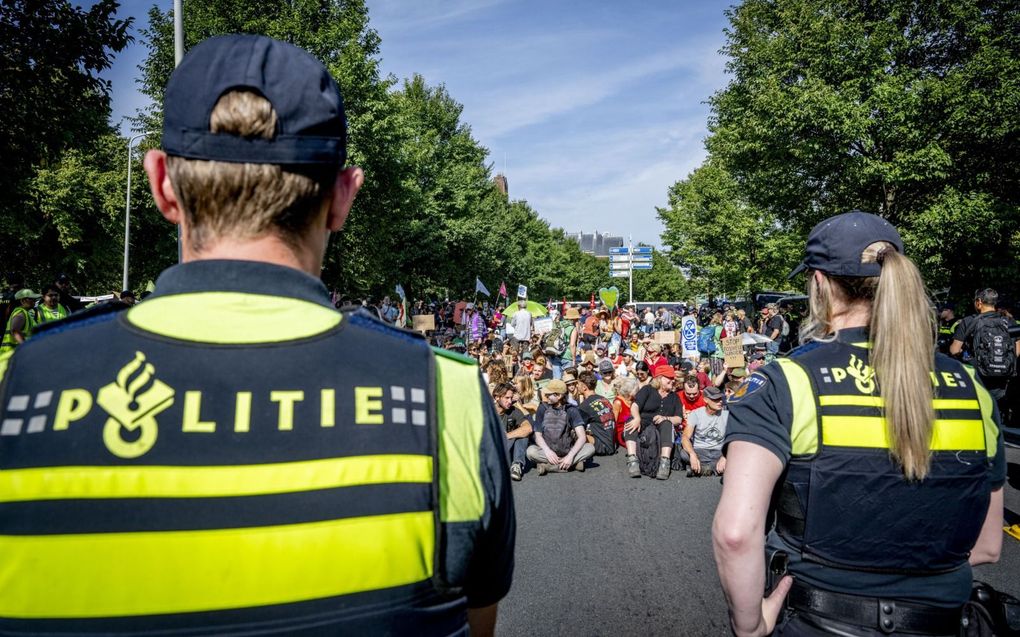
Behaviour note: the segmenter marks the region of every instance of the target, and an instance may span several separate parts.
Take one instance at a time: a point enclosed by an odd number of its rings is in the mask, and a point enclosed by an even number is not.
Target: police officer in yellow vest
[[[29,289],[23,289],[15,293],[14,300],[18,305],[13,309],[8,319],[0,349],[0,353],[11,352],[18,346],[31,337],[37,323],[35,311],[35,307],[40,295]]]
[[[48,285],[43,289],[42,302],[35,307],[35,313],[37,321],[40,325],[51,322],[64,319],[69,315],[67,308],[59,302],[60,290],[54,285]]]
[[[183,264],[165,270],[148,300],[125,311],[110,303],[55,324],[0,361],[0,453],[5,460],[0,475],[0,633],[120,634],[459,635],[492,633],[498,602],[509,590],[513,564],[515,517],[496,415],[473,360],[431,350],[423,339],[360,313],[336,313],[318,277],[329,235],[341,228],[365,176],[359,167],[345,167],[346,125],[339,89],[322,64],[300,49],[260,35],[212,37],[189,51],[166,88],[162,150],[149,151],[144,163],[157,206],[167,220],[182,227]],[[74,366],[53,366],[50,362],[68,351],[86,352]]]
[[[968,600],[972,583],[971,565],[997,561],[1001,547],[1005,462],[996,406],[972,369],[934,351],[934,316],[918,269],[904,254],[898,231],[882,218],[855,210],[820,222],[809,235],[805,260],[793,273],[807,271],[810,312],[801,332],[804,345],[747,378],[731,400],[726,444],[727,472],[712,530],[716,557],[735,635],[809,635],[958,634],[962,605]],[[767,561],[774,570],[773,591],[764,600]]]

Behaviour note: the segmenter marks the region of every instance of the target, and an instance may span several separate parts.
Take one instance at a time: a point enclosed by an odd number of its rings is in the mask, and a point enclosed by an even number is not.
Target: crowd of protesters
[[[794,305],[769,303],[757,310],[736,304],[716,303],[610,308],[593,303],[551,303],[537,311],[523,299],[507,305],[466,301],[416,302],[409,307],[398,298],[355,302],[335,297],[337,307],[359,306],[386,323],[405,326],[409,314],[432,317],[428,335],[433,345],[463,353],[478,360],[506,432],[506,449],[513,479],[518,481],[532,465],[539,475],[560,471],[582,471],[593,456],[626,452],[626,474],[632,477],[648,476],[665,480],[678,469],[692,476],[722,474],[726,465],[721,453],[727,422],[726,400],[754,370],[797,345],[799,313]],[[0,306],[5,327],[0,353],[12,351],[42,326],[101,303],[134,305],[136,296],[129,290],[96,298],[75,296],[69,277],[62,274],[36,292],[9,274]],[[974,314],[958,321],[951,308],[940,308],[938,332],[939,350],[982,368],[975,354],[997,316],[1006,327],[1020,324],[1000,306],[995,290],[985,289],[975,292]],[[1020,366],[1020,328],[1013,329],[1005,372],[981,378],[998,402],[1003,423],[1008,427],[1020,426],[1020,382],[1010,382]],[[685,315],[697,318],[697,352],[683,352],[676,338],[659,338],[679,334]],[[726,367],[722,339],[734,336],[743,337],[745,365]],[[540,330],[535,319],[546,319]]]
[[[787,347],[791,317],[774,304],[764,308],[754,322],[745,310],[727,305],[652,307],[638,309],[552,303],[537,317],[524,299],[509,306],[465,302],[438,304],[431,308],[436,329],[432,334],[435,344],[478,359],[504,428],[506,449],[512,479],[519,481],[531,466],[540,475],[565,471],[584,471],[591,457],[626,452],[626,476],[667,479],[673,471],[686,471],[687,476],[720,475],[726,469],[721,447],[726,428],[725,398],[737,391],[742,379]],[[744,348],[746,365],[736,368],[725,367],[721,339],[746,334],[762,334]],[[697,357],[684,357],[676,337],[684,315],[696,314],[700,326]],[[538,329],[538,318],[546,319],[542,329]]]

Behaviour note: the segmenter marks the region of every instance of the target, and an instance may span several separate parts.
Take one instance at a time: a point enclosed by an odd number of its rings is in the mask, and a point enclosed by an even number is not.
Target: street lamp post
[[[132,136],[129,140],[127,150],[127,183],[124,238],[124,255],[122,285],[122,290],[128,290],[128,275],[129,253],[130,231],[131,186],[132,160],[132,148],[136,140],[151,134],[151,132],[144,132]]]

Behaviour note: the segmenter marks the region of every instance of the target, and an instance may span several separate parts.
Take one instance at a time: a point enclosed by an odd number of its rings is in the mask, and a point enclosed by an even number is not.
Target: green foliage
[[[388,294],[398,282],[412,295],[473,294],[475,277],[480,276],[494,294],[499,281],[528,284],[534,298],[586,295],[606,280],[604,263],[581,253],[576,244],[553,230],[524,202],[508,202],[491,184],[486,150],[473,138],[469,127],[460,120],[462,108],[442,86],[431,86],[418,74],[396,86],[393,78],[379,77],[379,36],[369,27],[366,9],[361,0],[274,0],[254,4],[240,0],[213,0],[203,3],[185,3],[186,48],[212,35],[234,32],[266,34],[299,45],[324,62],[342,89],[349,125],[349,162],[365,169],[366,180],[343,231],[335,236],[326,256],[323,281],[347,295]],[[157,105],[138,120],[146,130],[160,129],[163,88],[173,68],[172,15],[153,8],[146,37],[151,53],[143,65],[143,90]]]
[[[961,291],[984,285],[1013,285],[1020,266],[1015,244],[1020,224],[1020,17],[1012,0],[918,2],[893,0],[863,3],[850,0],[746,0],[728,13],[731,22],[723,52],[730,57],[731,84],[711,98],[710,136],[706,143],[712,161],[724,165],[736,181],[741,200],[769,214],[802,237],[821,218],[856,208],[878,212],[899,227],[908,240],[908,251],[922,266],[929,281]]]
[[[785,289],[785,276],[804,246],[795,232],[791,232],[774,214],[750,204],[742,196],[740,187],[730,174],[715,162],[709,161],[686,178],[673,185],[669,192],[669,208],[658,208],[658,213],[665,226],[663,241],[673,249],[669,255],[674,264],[689,268],[694,292],[734,296],[765,289]]]
[[[634,289],[635,299],[641,301],[684,301],[690,296],[691,288],[687,279],[675,263],[666,255],[657,250],[652,254],[652,268],[648,270],[634,270]]]
[[[32,286],[49,281],[62,269],[82,280],[99,280],[104,264],[94,262],[85,254],[97,247],[97,240],[108,242],[109,233],[88,234],[103,228],[111,185],[109,175],[100,175],[111,129],[108,123],[110,109],[109,84],[97,75],[110,66],[112,54],[128,45],[130,20],[116,20],[117,1],[101,0],[85,11],[65,0],[32,1],[6,0],[0,13],[0,55],[5,63],[0,79],[0,161],[4,168],[0,173],[0,252],[5,270],[22,274]]]

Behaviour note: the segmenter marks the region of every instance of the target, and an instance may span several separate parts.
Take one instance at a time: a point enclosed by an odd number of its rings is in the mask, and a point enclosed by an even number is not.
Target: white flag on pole
[[[481,278],[476,277],[476,287],[475,289],[476,293],[480,293],[487,297],[491,294],[489,292],[480,279]]]

